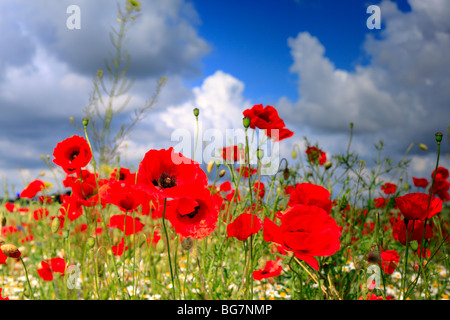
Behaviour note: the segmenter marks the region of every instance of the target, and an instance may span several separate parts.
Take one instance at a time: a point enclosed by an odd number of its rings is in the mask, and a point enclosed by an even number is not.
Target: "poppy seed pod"
[[[60,222],[59,218],[55,217],[52,222],[51,227],[51,231],[54,233],[58,232],[58,231],[60,227],[61,222]]]
[[[5,245],[1,245],[1,251],[7,256],[11,258],[18,258],[21,256],[21,252],[19,250],[15,245],[11,244],[3,244]]]
[[[437,142],[441,142],[443,137],[443,134],[441,132],[437,132],[435,135],[435,138]]]
[[[82,119],[83,126],[86,127],[87,127],[89,123],[89,119],[85,117],[85,118]]]
[[[89,249],[92,249],[95,245],[95,239],[93,237],[89,237],[87,240],[86,244]]]
[[[264,150],[261,149],[257,149],[257,156],[258,160],[261,160],[264,156]]]
[[[194,243],[193,239],[190,237],[188,237],[184,239],[183,240],[181,244],[182,248],[185,250],[189,250],[193,247]]]
[[[199,115],[199,109],[198,108],[194,108],[193,111],[195,117],[198,117]]]
[[[415,240],[413,240],[409,242],[411,249],[414,251],[418,250],[418,242]]]

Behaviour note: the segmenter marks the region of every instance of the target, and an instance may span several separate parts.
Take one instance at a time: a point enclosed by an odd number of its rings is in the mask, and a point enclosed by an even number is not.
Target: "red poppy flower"
[[[203,187],[207,187],[208,183],[206,174],[200,167],[198,163],[190,159],[185,157],[180,153],[176,153],[172,147],[167,150],[151,150],[147,152],[139,166],[137,182],[146,187],[146,191],[151,195],[155,197],[159,196],[163,198],[173,198],[189,196],[194,196],[189,192],[189,188],[180,188],[180,186],[193,185],[197,184]],[[182,193],[181,190],[188,191],[188,193]],[[195,190],[200,188],[191,188]]]
[[[252,175],[256,174],[257,172],[257,170],[252,168],[252,169],[249,170],[249,168],[244,166],[245,167],[242,167],[243,170],[242,175],[244,178],[248,178],[250,173],[251,176]],[[240,172],[240,168],[238,168],[235,170],[239,173]]]
[[[46,208],[39,208],[35,210],[34,209],[33,216],[36,221],[38,221],[49,215],[49,210]]]
[[[388,202],[383,197],[379,197],[379,198],[374,199],[374,204],[376,208],[382,208],[386,207],[386,206]]]
[[[66,264],[65,260],[62,258],[56,257],[58,258],[53,258],[49,260],[41,261],[42,268],[38,269],[37,271],[39,276],[45,281],[52,281],[54,277],[53,276],[53,272],[56,272],[61,274],[61,276],[64,276]]]
[[[305,151],[308,158],[308,161],[313,164],[318,164],[321,166],[325,164],[327,158],[326,157],[326,153],[319,149],[313,146],[309,146]]]
[[[264,269],[260,269],[256,271],[253,271],[253,278],[256,280],[261,280],[265,278],[276,277],[277,277],[281,274],[282,270],[282,266],[281,266],[276,262],[278,261],[270,260],[266,262]]]
[[[62,216],[66,217],[71,221],[73,221],[79,218],[83,213],[82,201],[77,197],[73,195],[72,196],[64,195],[63,198],[63,202],[59,210]]]
[[[131,212],[137,209],[137,207],[144,203],[148,199],[147,195],[144,191],[139,185],[135,184],[127,184],[121,181],[110,180],[109,182],[103,185],[100,189],[99,194],[101,199],[103,200],[102,203],[109,203],[117,206],[121,211],[126,212]]]
[[[424,228],[424,222],[420,220],[408,221],[408,238],[412,241],[416,240],[419,244],[422,240]],[[393,235],[394,239],[398,241],[404,245],[406,245],[406,227],[404,222],[402,219],[398,219],[396,223],[394,224],[393,229]],[[433,231],[431,226],[427,223],[426,227],[424,240],[430,239],[433,235]],[[412,228],[414,224],[414,229]]]
[[[227,238],[234,237],[241,241],[245,241],[252,234],[257,234],[262,227],[262,223],[260,219],[255,215],[252,215],[248,213],[241,213],[233,222],[227,225]]]
[[[291,185],[287,186],[284,188],[284,190],[287,196],[288,195],[289,195],[294,191],[295,187]]]
[[[329,256],[334,254],[340,247],[339,239],[341,234],[341,229],[333,218],[323,209],[319,207],[299,204],[287,209],[281,219],[281,225],[279,226],[269,219],[265,217],[264,224],[264,231],[263,235],[265,241],[272,242],[282,245],[285,250],[293,252],[298,259],[303,260],[315,270],[319,270],[319,263],[313,256]]]
[[[108,179],[98,179],[98,174],[96,176],[87,170],[81,170],[81,177],[78,171],[75,177],[71,176],[67,176],[63,182],[65,187],[69,187],[72,189],[73,195],[77,197],[80,200],[81,204],[87,207],[91,207],[97,205],[99,201],[98,191],[97,186],[97,182],[99,187],[108,182]]]
[[[398,265],[400,256],[398,254],[395,250],[388,250],[386,251],[382,251],[381,256],[382,263],[382,267],[386,274],[392,274],[395,270]]]
[[[418,244],[418,249],[412,252],[417,256],[421,253],[422,253],[422,258],[429,258],[431,255],[431,251],[427,248],[422,248],[420,244]]]
[[[52,203],[52,198],[48,196],[46,196],[42,195],[38,197],[38,199],[41,204],[48,204]]]
[[[396,185],[391,183],[385,183],[382,187],[381,185],[381,190],[387,195],[391,194],[395,194],[396,190]]]
[[[416,187],[420,187],[425,189],[428,185],[429,183],[427,179],[425,178],[417,178],[413,177],[413,182]]]
[[[265,130],[267,136],[277,141],[283,140],[292,136],[293,132],[285,128],[285,124],[283,120],[278,116],[278,112],[274,107],[270,106],[263,107],[260,103],[259,105],[255,105],[250,109],[246,109],[243,113],[244,117],[250,118],[250,128],[254,129],[257,128]]]
[[[438,167],[435,180],[433,187],[433,196],[435,195],[437,196],[444,201],[450,201],[450,196],[449,192],[450,188],[450,182],[446,180],[449,178],[449,172],[446,168],[442,167]],[[431,175],[432,179],[433,179],[435,172],[434,170]]]
[[[330,199],[330,193],[328,190],[321,186],[310,183],[297,183],[294,190],[290,194],[288,206],[293,206],[297,204],[302,204],[306,205],[317,206],[323,209],[327,212],[331,212],[332,205],[332,201]]]
[[[124,238],[122,238],[121,242],[116,246],[112,246],[111,249],[114,255],[117,256],[121,256],[123,254],[124,250],[128,250],[129,247],[127,245],[125,248],[124,243]]]
[[[294,132],[286,128],[283,128],[279,129],[267,129],[266,131],[266,135],[270,138],[274,140],[276,142],[278,142],[285,139],[293,136]]]
[[[8,257],[9,256],[5,255],[1,249],[0,247],[0,264],[6,264],[6,260]]]
[[[0,288],[0,300],[9,300],[9,298],[7,297],[2,297],[2,288]]]
[[[232,188],[230,181],[226,181],[222,183],[219,187],[219,191],[226,192],[230,191]]]
[[[241,151],[236,145],[234,146],[230,146],[222,149],[222,156],[224,160],[231,162],[235,162],[243,158],[245,154],[245,151],[242,149]]]
[[[136,173],[132,173],[131,174],[130,169],[122,167],[118,168],[115,168],[113,172],[112,172],[110,176],[110,180],[120,181],[124,182],[128,184],[134,184],[136,181]]]
[[[141,223],[139,217],[134,218],[134,224],[133,221],[133,217],[129,215],[126,216],[126,223],[125,220],[125,215],[114,215],[110,217],[110,222],[109,227],[112,228],[117,228],[124,232],[124,227],[125,229],[125,235],[130,235],[142,231],[144,224]]]
[[[191,197],[185,197],[172,200],[167,203],[166,210],[166,217],[170,222],[174,228],[176,233],[184,237],[191,237],[195,239],[201,239],[211,234],[217,225],[219,213],[218,206],[215,200],[208,189],[204,188],[202,190],[194,191],[195,196]]]
[[[14,203],[7,202],[4,204],[4,208],[5,207],[7,211],[12,212],[14,212],[15,208],[15,207]]]
[[[82,137],[76,135],[59,142],[56,146],[53,153],[54,158],[53,162],[63,168],[64,171],[69,174],[86,166],[90,162],[92,155],[90,148],[86,140]]]
[[[366,298],[365,300],[383,300],[383,296],[377,296],[373,293],[368,293]],[[393,296],[391,295],[387,296],[386,295],[386,300],[393,300]],[[364,300],[364,299],[365,298],[361,297],[357,300]]]
[[[256,182],[254,185],[254,187],[253,192],[258,195],[259,198],[263,198],[265,194],[265,186],[263,182]]]
[[[427,218],[429,219],[436,214],[442,211],[442,200],[438,198],[433,198],[430,203],[429,210],[427,210],[429,198],[429,195],[422,193],[410,193],[403,196],[395,198],[395,202],[405,219],[412,220],[424,220]]]
[[[30,199],[34,197],[37,193],[41,191],[45,188],[45,183],[40,180],[34,180],[21,192],[19,196],[22,198],[28,198]]]

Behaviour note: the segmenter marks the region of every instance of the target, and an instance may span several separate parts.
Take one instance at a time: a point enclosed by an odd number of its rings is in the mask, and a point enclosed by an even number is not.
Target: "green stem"
[[[171,276],[172,286],[172,292],[174,299],[176,299],[175,284],[173,272],[171,259],[170,246],[169,241],[168,234],[165,223],[165,216],[166,210],[167,198],[165,198],[164,201],[164,206],[163,215],[162,219],[164,232],[166,240],[167,245],[167,249],[169,264]]]

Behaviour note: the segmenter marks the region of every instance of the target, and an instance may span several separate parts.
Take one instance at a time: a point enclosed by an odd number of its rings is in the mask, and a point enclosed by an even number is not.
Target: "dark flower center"
[[[154,179],[153,184],[155,185],[159,185],[162,189],[169,188],[176,186],[177,184],[176,176],[171,175],[168,173],[162,173],[157,183],[155,184],[156,181]]]
[[[70,155],[69,157],[72,162],[79,154],[81,152],[78,150],[74,150]]]
[[[194,209],[194,211],[186,215],[184,215],[192,219],[193,218],[198,214],[200,207],[201,206],[196,206]]]

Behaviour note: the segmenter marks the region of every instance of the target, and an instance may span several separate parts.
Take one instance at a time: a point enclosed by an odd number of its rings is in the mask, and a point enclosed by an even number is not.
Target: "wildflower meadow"
[[[265,103],[243,106],[242,127],[229,129],[243,142],[210,147],[212,156],[208,161],[194,157],[203,146],[197,135],[192,142],[193,153],[174,145],[167,149],[147,149],[136,168],[122,166],[117,146],[152,107],[167,79],[161,78],[152,99],[114,134],[110,123],[122,110],[116,103],[132,84],[126,77],[127,63],[118,58],[129,57],[125,50],[125,36],[133,21],[139,18],[140,1],[126,1],[124,9],[119,11],[118,29],[111,35],[116,50],[104,71],[97,71],[90,103],[82,120],[70,119],[75,130],[72,136],[61,137],[50,155],[41,157],[55,177],[40,177],[28,183],[16,198],[6,190],[0,205],[0,299],[19,300],[448,300],[450,295],[449,258],[450,186],[449,169],[439,165],[440,147],[446,137],[440,132],[436,132],[435,168],[425,178],[408,175],[408,153],[412,148],[427,149],[426,145],[414,141],[397,164],[384,153],[384,142],[368,141],[379,152],[375,161],[360,158],[352,149],[355,124],[349,123],[348,140],[342,142],[342,153],[329,156],[319,141],[312,143],[305,137],[305,149],[296,144],[289,158],[280,158],[279,147],[294,135],[279,115],[276,107]],[[192,112],[192,128],[197,133],[204,109],[195,108]]]

